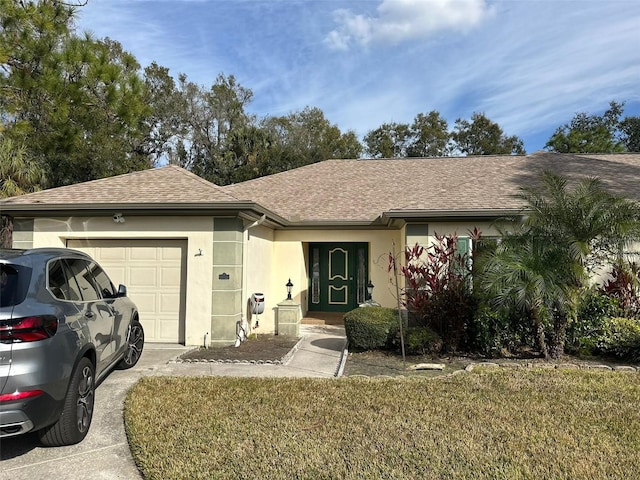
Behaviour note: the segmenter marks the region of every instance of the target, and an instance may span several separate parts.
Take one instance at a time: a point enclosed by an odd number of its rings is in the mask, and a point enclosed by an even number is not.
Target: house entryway
[[[301,324],[308,325],[327,325],[340,326],[344,325],[344,312],[328,312],[310,311],[301,319]]]
[[[368,243],[348,243],[313,243],[309,245],[309,298],[308,311],[313,312],[346,312],[358,307],[362,303],[366,301],[368,277]]]

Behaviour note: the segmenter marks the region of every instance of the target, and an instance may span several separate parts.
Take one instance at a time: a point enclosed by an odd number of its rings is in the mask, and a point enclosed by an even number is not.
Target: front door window
[[[311,301],[313,305],[319,305],[320,301],[320,251],[319,247],[315,247],[310,250],[312,250],[311,287]]]
[[[334,306],[347,305],[349,302],[349,289],[350,277],[354,274],[350,272],[349,263],[349,252],[342,248],[329,249],[328,258],[329,266],[328,303]]]
[[[342,243],[338,244],[324,243],[310,244],[310,284],[309,309],[317,311],[349,311],[365,301],[367,278],[368,244],[360,243]]]

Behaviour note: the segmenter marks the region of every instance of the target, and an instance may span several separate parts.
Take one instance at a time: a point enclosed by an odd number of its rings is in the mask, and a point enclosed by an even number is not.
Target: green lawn
[[[125,403],[125,421],[133,456],[146,479],[224,478],[229,479],[426,479],[439,478],[472,479],[603,479],[638,478],[640,467],[640,373],[628,373],[537,369],[479,370],[441,379],[250,379],[215,377],[179,378],[145,377],[130,392]]]

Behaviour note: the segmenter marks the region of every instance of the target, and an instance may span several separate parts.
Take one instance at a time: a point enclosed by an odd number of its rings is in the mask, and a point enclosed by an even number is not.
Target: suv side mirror
[[[125,285],[120,284],[118,288],[117,296],[120,297],[128,296],[127,295],[127,290]]]

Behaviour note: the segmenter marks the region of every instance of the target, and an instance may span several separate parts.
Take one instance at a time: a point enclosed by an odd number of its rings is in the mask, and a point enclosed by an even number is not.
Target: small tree
[[[471,293],[471,281],[467,255],[458,251],[458,234],[446,235],[436,234],[434,244],[427,248],[417,244],[405,250],[405,265],[401,267],[401,274],[405,280],[404,297],[403,301],[413,320],[422,326],[428,327],[441,336],[444,350],[455,351],[463,343],[466,327],[473,314],[474,302]]]

